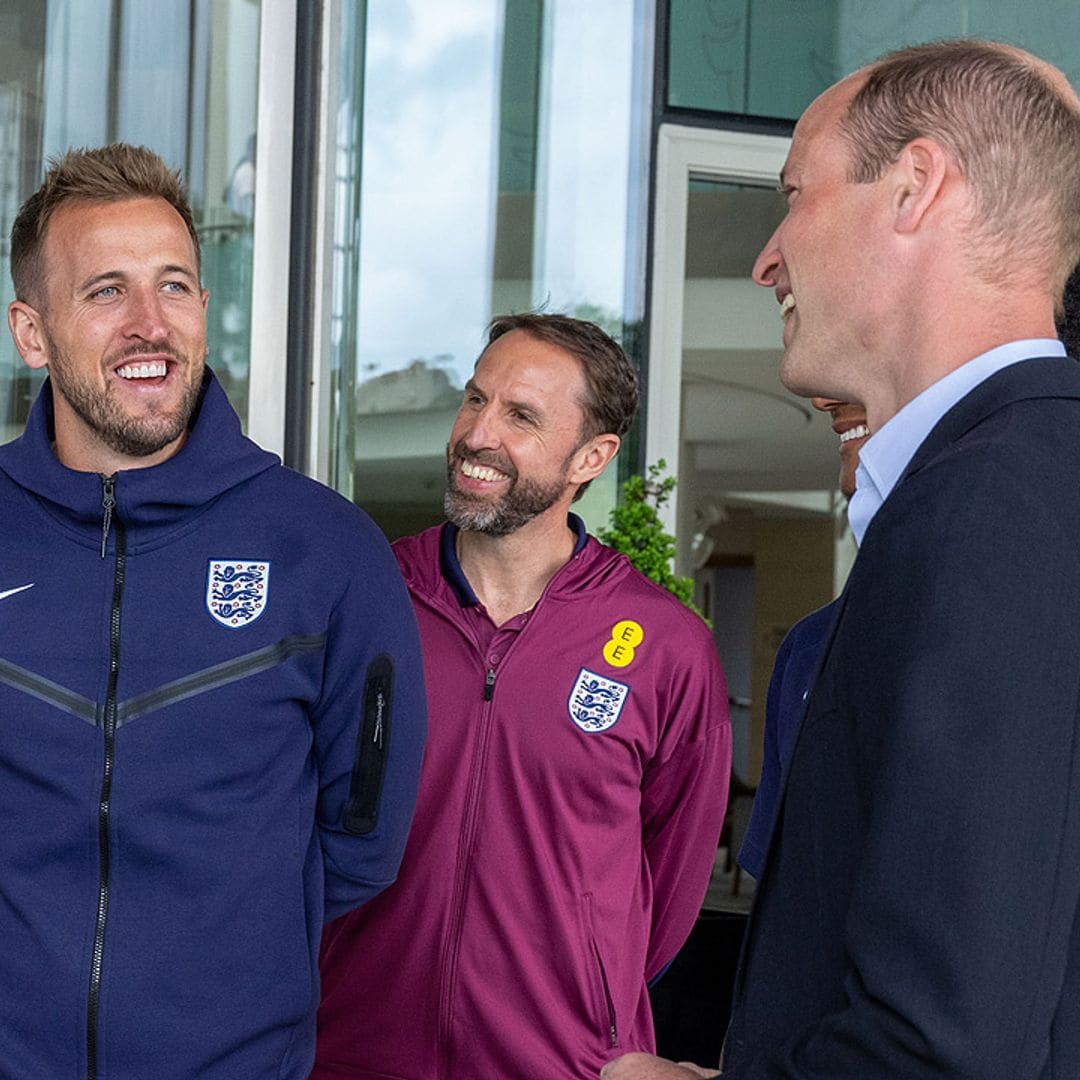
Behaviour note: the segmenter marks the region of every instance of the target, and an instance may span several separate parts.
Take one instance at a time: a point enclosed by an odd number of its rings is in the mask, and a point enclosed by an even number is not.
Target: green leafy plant
[[[638,570],[670,592],[685,605],[701,615],[693,600],[694,582],[691,577],[674,575],[672,567],[676,551],[676,539],[664,530],[658,511],[667,501],[677,482],[674,477],[664,475],[667,461],[661,459],[648,467],[646,477],[636,473],[625,481],[622,488],[622,499],[610,512],[608,527],[597,530],[598,540],[627,555]]]

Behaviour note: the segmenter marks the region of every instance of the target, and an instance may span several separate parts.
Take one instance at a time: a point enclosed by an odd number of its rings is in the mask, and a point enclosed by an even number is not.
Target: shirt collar
[[[440,565],[443,576],[462,607],[477,606],[480,602],[463,572],[457,555],[456,544],[459,528],[451,522],[447,522],[443,528],[440,540]],[[575,542],[572,557],[580,553],[586,543],[588,536],[584,521],[577,514],[569,513],[567,519],[568,527],[575,533]]]
[[[1066,356],[1064,345],[1056,339],[1023,339],[996,347],[972,359],[931,385],[890,418],[861,448],[856,473],[856,489],[849,505],[848,520],[857,543],[861,543],[871,520],[893,489],[920,445],[943,416],[975,387],[1007,366],[1037,356]]]

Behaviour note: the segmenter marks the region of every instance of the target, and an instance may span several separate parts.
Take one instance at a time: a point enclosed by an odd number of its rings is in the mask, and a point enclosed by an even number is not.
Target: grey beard
[[[460,529],[497,537],[512,533],[552,506],[565,493],[565,479],[544,484],[517,479],[497,503],[486,503],[473,499],[454,488],[453,466],[450,466],[449,486],[444,497],[444,508],[447,518]]]

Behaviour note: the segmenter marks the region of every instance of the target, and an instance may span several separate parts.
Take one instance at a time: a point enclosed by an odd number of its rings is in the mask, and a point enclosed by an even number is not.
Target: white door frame
[[[658,133],[657,156],[645,436],[645,460],[648,465],[664,458],[668,475],[679,476],[681,440],[681,394],[687,215],[689,181],[700,178],[776,185],[791,141],[785,137],[663,124]],[[660,511],[666,530],[677,533],[679,487]]]
[[[249,383],[247,430],[250,437],[265,448],[282,455],[284,447],[292,185],[293,132],[297,0],[264,0],[260,7],[259,72],[257,98],[257,158],[255,184]]]

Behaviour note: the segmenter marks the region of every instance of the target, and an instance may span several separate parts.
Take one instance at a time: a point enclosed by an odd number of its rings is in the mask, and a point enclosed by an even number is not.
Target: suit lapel
[[[962,437],[996,411],[1015,402],[1037,398],[1080,398],[1080,364],[1068,358],[1048,357],[1020,361],[997,372],[975,387],[942,417],[920,445],[897,482],[897,486],[932,460],[949,445]]]

